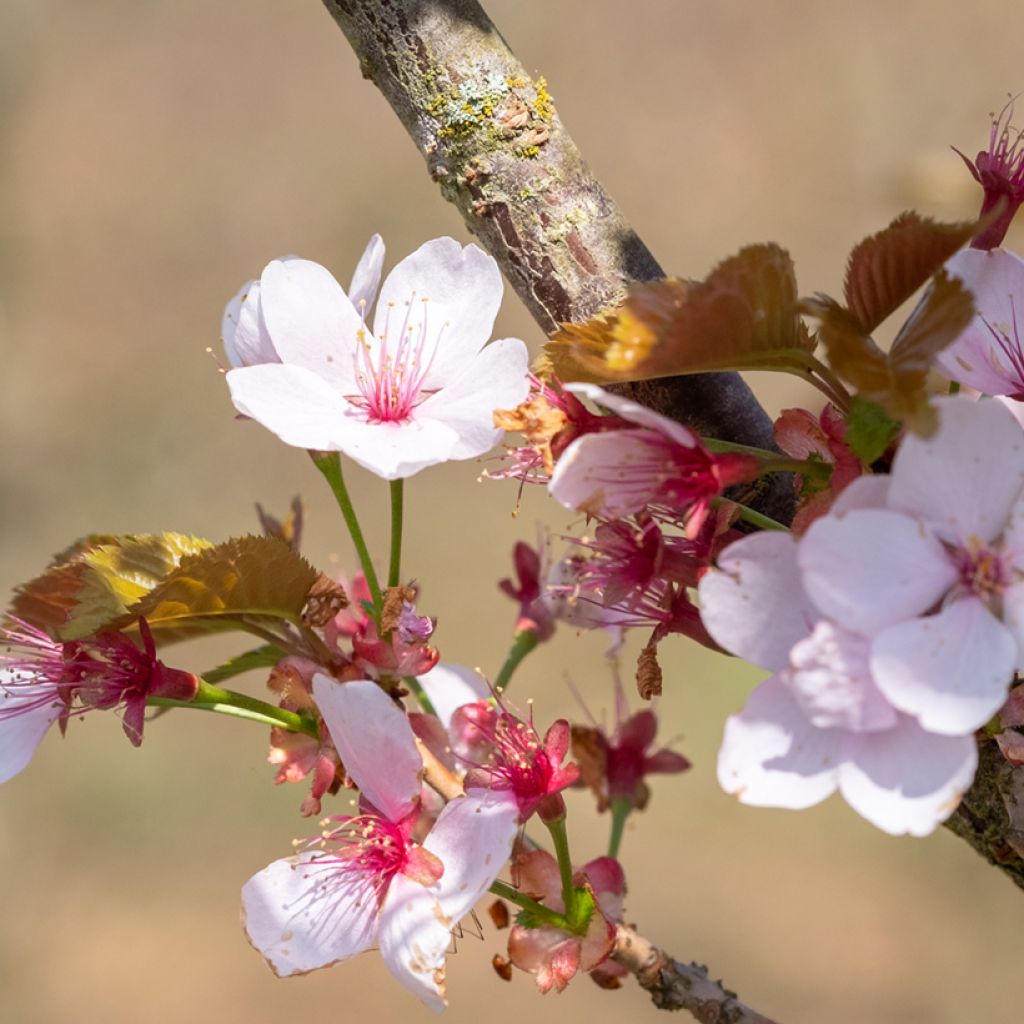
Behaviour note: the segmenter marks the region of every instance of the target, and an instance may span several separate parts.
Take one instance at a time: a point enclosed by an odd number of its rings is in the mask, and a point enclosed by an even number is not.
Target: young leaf
[[[178,568],[131,607],[119,625],[123,628],[141,616],[145,618],[159,641],[166,642],[216,630],[237,628],[239,619],[253,617],[299,621],[310,590],[319,578],[318,571],[282,541],[271,537],[249,536],[233,539],[184,559]]]
[[[869,334],[940,269],[947,259],[968,242],[978,227],[976,222],[939,223],[911,211],[902,214],[883,230],[863,240],[852,250],[848,259],[844,288],[845,304],[859,322],[865,333]]]
[[[789,369],[802,367],[814,344],[799,316],[794,268],[789,254],[776,244],[751,245],[717,266],[703,282],[668,279],[632,286],[621,305],[585,323],[564,325],[545,348],[546,367],[564,380],[621,381],[730,369],[772,368]]]

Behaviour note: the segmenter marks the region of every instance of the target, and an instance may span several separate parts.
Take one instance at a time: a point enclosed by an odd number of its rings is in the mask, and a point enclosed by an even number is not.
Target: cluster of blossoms
[[[717,771],[723,788],[747,804],[803,809],[838,790],[855,810],[887,833],[925,835],[951,814],[975,776],[978,730],[987,729],[1011,764],[1024,764],[1024,688],[1010,689],[1024,661],[1024,356],[1018,307],[1024,306],[1024,260],[996,248],[1024,194],[1024,150],[1005,113],[994,123],[991,148],[969,164],[986,191],[981,232],[938,276],[974,298],[970,322],[936,357],[934,369],[979,395],[922,395],[938,426],[929,434],[903,433],[900,421],[870,458],[858,446],[853,400],[835,374],[822,379],[831,401],[820,413],[789,409],[776,422],[777,453],[704,439],[679,422],[596,386],[530,375],[523,341],[488,341],[503,291],[496,263],[479,249],[444,238],[427,243],[382,278],[384,243],[371,238],[346,292],[322,265],[292,257],[273,261],[228,303],[223,320],[227,384],[237,412],[311,455],[335,494],[362,568],[348,584],[317,573],[298,553],[300,508],[285,525],[260,513],[267,535],[216,546],[186,538],[95,538],[82,542],[22,591],[0,631],[0,782],[22,771],[50,726],[89,710],[117,710],[133,745],[141,743],[147,706],[200,706],[271,725],[269,760],[279,783],[309,781],[301,815],[320,815],[326,798],[358,788],[354,814],[325,816],[319,833],[251,877],[241,891],[247,936],[278,975],[303,974],[377,947],[393,976],[433,1009],[445,1006],[445,961],[454,928],[488,892],[520,909],[495,970],[505,978],[514,966],[534,975],[540,991],[561,990],[580,972],[615,988],[625,970],[616,960],[626,885],[619,854],[626,818],[648,804],[648,776],[685,771],[687,759],[655,744],[655,711],[629,713],[616,668],[615,726],[555,721],[544,731],[511,710],[504,692],[521,661],[563,623],[613,633],[613,660],[629,630],[644,630],[635,679],[644,699],[663,690],[657,645],[674,633],[740,656],[772,673],[727,723]],[[549,558],[549,544],[515,546],[515,576],[499,586],[518,606],[511,649],[493,684],[458,664],[440,663],[432,619],[417,610],[418,592],[401,574],[402,481],[429,466],[488,453],[505,429],[525,435],[490,476],[543,485],[558,504],[588,521],[560,559]],[[157,659],[157,644],[227,626],[255,633],[266,645],[214,670],[218,682],[253,667],[269,668],[270,702],[225,689]],[[390,483],[393,516],[388,578],[382,587],[345,485],[340,454]],[[570,857],[565,792],[587,786],[612,822],[608,852],[578,867]],[[744,503],[768,473],[795,474],[792,531]],[[534,821],[546,828],[553,853],[525,833]],[[864,333],[856,356],[885,361]],[[508,910],[498,903],[491,919],[507,927]]]

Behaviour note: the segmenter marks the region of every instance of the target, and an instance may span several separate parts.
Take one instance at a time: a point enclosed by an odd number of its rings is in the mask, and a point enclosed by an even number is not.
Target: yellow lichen
[[[534,110],[537,116],[544,120],[548,121],[552,120],[555,114],[555,109],[552,97],[545,78],[542,76],[537,79],[535,84],[536,96],[534,104]]]

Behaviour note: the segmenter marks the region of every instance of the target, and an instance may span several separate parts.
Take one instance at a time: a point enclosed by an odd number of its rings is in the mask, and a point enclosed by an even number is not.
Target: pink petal
[[[394,876],[381,908],[378,936],[381,954],[386,966],[401,984],[435,1012],[441,1012],[447,1004],[445,993],[445,957],[451,941],[451,932],[454,922],[447,919],[428,889],[399,873]]]
[[[454,460],[473,458],[489,451],[500,439],[502,431],[494,425],[494,410],[513,408],[525,400],[529,391],[528,371],[529,359],[525,344],[517,339],[507,338],[490,343],[465,366],[457,377],[418,406],[414,416],[439,421],[455,432],[457,440],[447,457]]]
[[[322,266],[309,260],[292,258],[272,261],[262,272],[260,299],[264,320],[275,349],[283,362],[306,368],[333,385],[343,394],[357,394],[354,359],[359,333],[363,328],[361,318],[333,276]]]
[[[426,243],[399,263],[386,278],[376,308],[373,334],[380,339],[387,330],[394,338],[407,322],[416,335],[426,323],[426,351],[434,355],[424,386],[428,391],[442,387],[458,376],[471,359],[481,350],[490,336],[504,287],[495,260],[474,245],[463,246],[452,238],[439,238]]]
[[[7,690],[4,686],[13,683],[7,672],[0,670],[0,783],[5,782],[21,772],[28,764],[46,733],[59,716],[63,707],[53,685],[18,682]],[[20,708],[36,703],[49,695],[52,695],[52,701],[36,707]]]
[[[399,821],[413,810],[419,795],[422,763],[407,716],[376,683],[364,679],[340,684],[326,675],[318,674],[313,679],[313,694],[346,770],[367,800],[393,822]]]
[[[625,419],[663,435],[681,446],[690,448],[696,446],[698,442],[696,435],[685,426],[633,401],[613,394],[593,384],[582,383],[565,384],[566,391],[585,397]]]
[[[258,422],[288,444],[312,450],[339,450],[338,438],[347,428],[346,415],[347,403],[329,383],[309,370],[293,365],[263,364],[230,370],[226,376],[232,399],[238,411]]]
[[[728,719],[718,761],[718,780],[724,790],[737,796],[742,803],[759,806],[801,809],[817,804],[834,792],[837,785],[837,771],[843,731],[836,729],[816,729],[807,719],[777,674],[755,688],[742,712]]]
[[[895,622],[918,615],[930,608],[957,580],[957,570],[947,552],[931,530],[907,515],[882,509],[856,509],[840,517],[832,515],[814,522],[799,545],[798,560],[808,595],[825,614],[850,630],[868,635]]]
[[[1001,532],[1024,484],[1024,432],[1002,403],[987,400],[975,401],[963,396],[936,399],[941,421],[936,434],[929,440],[908,434],[894,459],[889,506],[916,516],[934,526],[941,539],[960,544],[973,537],[989,542]]]
[[[453,925],[468,913],[489,888],[508,860],[518,831],[519,806],[513,793],[475,790],[447,804],[423,844],[424,848],[438,857],[444,865],[444,874],[429,890]]]
[[[365,316],[373,304],[381,278],[385,249],[381,236],[375,233],[368,242],[354,272],[348,291],[348,298],[355,311]]]
[[[1004,702],[1018,656],[1017,646],[1010,631],[995,618],[979,598],[970,595],[954,601],[936,614],[901,623],[879,633],[872,643],[871,669],[880,690],[894,706],[916,717],[924,729],[941,734],[960,735],[972,731],[986,723]]]
[[[439,664],[428,673],[417,677],[443,726],[446,730],[450,727],[452,714],[458,707],[490,697],[490,689],[480,674],[460,665],[452,664]]]
[[[449,425],[426,418],[418,418],[414,411],[414,419],[403,423],[387,422],[367,423],[358,413],[344,418],[335,431],[335,449],[341,451],[364,468],[386,480],[405,479],[425,468],[448,460],[460,441],[457,434]]]
[[[901,715],[898,726],[885,732],[849,734],[844,749],[844,760],[839,772],[840,791],[851,807],[877,827],[891,834],[927,835],[953,812],[973,779],[977,764],[977,749],[973,736],[939,736],[924,730],[911,718]]]
[[[1003,601],[1003,621],[1013,637],[1017,647],[1017,657],[1015,668],[1018,672],[1024,671],[1024,581],[1020,581],[1007,588],[1002,595]],[[1018,566],[1023,563],[1018,561]]]
[[[350,874],[339,879],[336,863],[318,853],[304,853],[298,857],[277,860],[251,878],[242,888],[243,920],[250,942],[266,959],[276,974],[283,977],[326,967],[371,948],[374,944],[378,906],[371,879]]]
[[[728,546],[718,558],[718,568],[707,572],[701,580],[698,590],[702,620],[709,633],[721,646],[756,665],[772,671],[787,667],[790,648],[809,633],[820,615],[804,592],[796,562],[797,543],[790,534],[779,531],[765,531],[744,538]]]
[[[834,501],[831,510],[832,516],[841,516],[847,512],[859,508],[881,508],[886,506],[891,478],[884,474],[868,474],[859,477],[848,485]]]

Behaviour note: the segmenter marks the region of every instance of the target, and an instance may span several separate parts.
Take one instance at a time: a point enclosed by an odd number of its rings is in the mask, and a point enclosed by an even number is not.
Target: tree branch
[[[683,964],[655,947],[631,928],[619,925],[612,959],[635,975],[642,988],[649,992],[654,1005],[660,1009],[689,1011],[700,1024],[774,1024],[771,1020],[741,1003],[735,994],[724,987],[723,982],[711,980],[706,967],[695,963]]]

